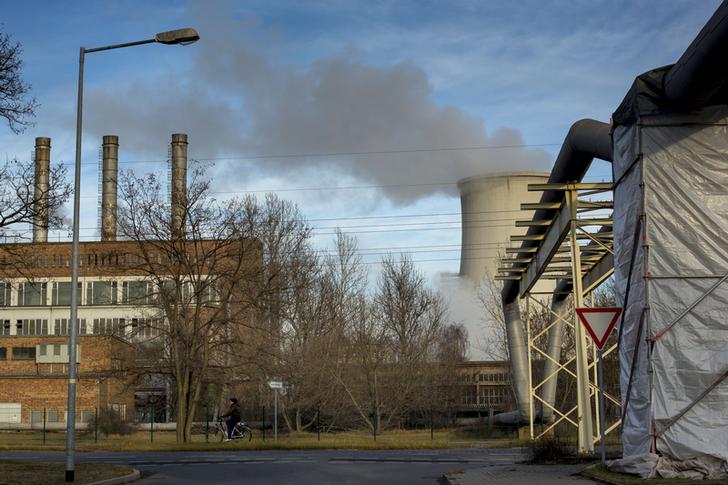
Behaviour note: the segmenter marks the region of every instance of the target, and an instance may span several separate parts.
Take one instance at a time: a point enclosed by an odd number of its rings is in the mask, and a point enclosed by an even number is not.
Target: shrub
[[[131,423],[124,420],[118,412],[112,409],[100,409],[97,417],[92,418],[88,425],[87,432],[94,433],[96,428],[98,427],[99,432],[105,435],[130,435],[136,431],[136,427]]]
[[[529,442],[528,445],[531,463],[561,463],[574,460],[576,457],[572,449],[567,444],[567,443],[558,437],[546,435],[538,439]]]

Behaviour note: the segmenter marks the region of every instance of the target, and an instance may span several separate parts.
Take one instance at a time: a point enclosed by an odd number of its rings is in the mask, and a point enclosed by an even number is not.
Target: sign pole
[[[274,390],[274,442],[277,442],[277,425],[278,421],[277,404],[278,389],[276,387]]]
[[[600,447],[601,463],[604,464],[606,460],[605,455],[605,419],[604,415],[605,411],[604,394],[603,386],[604,388],[603,371],[603,352],[602,348],[598,348],[598,359],[597,363],[598,371],[598,398],[599,410],[600,432]]]

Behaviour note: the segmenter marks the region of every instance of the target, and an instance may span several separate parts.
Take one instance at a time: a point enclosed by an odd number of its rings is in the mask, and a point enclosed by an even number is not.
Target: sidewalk
[[[452,485],[481,485],[485,484],[500,485],[593,485],[597,483],[584,477],[574,475],[587,467],[589,465],[534,465],[515,464],[511,465],[496,465],[466,470],[461,473],[453,473],[447,480]]]

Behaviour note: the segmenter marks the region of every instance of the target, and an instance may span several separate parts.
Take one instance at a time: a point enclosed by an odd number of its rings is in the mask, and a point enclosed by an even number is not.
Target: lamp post
[[[74,465],[75,453],[74,445],[77,371],[76,360],[77,321],[78,305],[77,301],[78,293],[79,227],[80,199],[81,148],[82,132],[83,84],[85,54],[134,46],[153,43],[160,43],[170,45],[180,44],[185,45],[193,43],[200,39],[195,29],[186,28],[156,34],[154,38],[132,42],[87,49],[80,47],[77,109],[74,190],[73,222],[72,239],[72,272],[71,305],[69,337],[69,364],[67,420],[66,461],[65,482],[73,482],[75,478],[75,469]]]

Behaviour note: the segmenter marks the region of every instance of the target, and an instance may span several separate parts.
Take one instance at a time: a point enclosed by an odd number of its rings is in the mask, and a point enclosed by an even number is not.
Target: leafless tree
[[[142,275],[149,287],[144,297],[149,306],[149,320],[161,336],[161,364],[172,378],[176,389],[177,442],[189,442],[191,435],[192,425],[205,383],[213,380],[227,368],[230,354],[236,353],[245,342],[246,330],[254,327],[254,305],[261,293],[262,249],[244,215],[258,210],[258,203],[252,198],[228,200],[221,203],[209,197],[209,183],[202,170],[195,170],[187,192],[183,234],[171,226],[170,211],[166,209],[166,195],[157,176],[136,177],[132,172],[123,172],[120,182],[119,230],[122,238],[133,242],[134,248],[126,256],[126,270]]]
[[[13,133],[20,133],[28,126],[32,124],[28,119],[33,117],[38,104],[35,98],[28,97],[31,86],[21,78],[22,64],[22,49],[19,43],[13,42],[7,34],[0,33],[0,117],[4,117]]]

